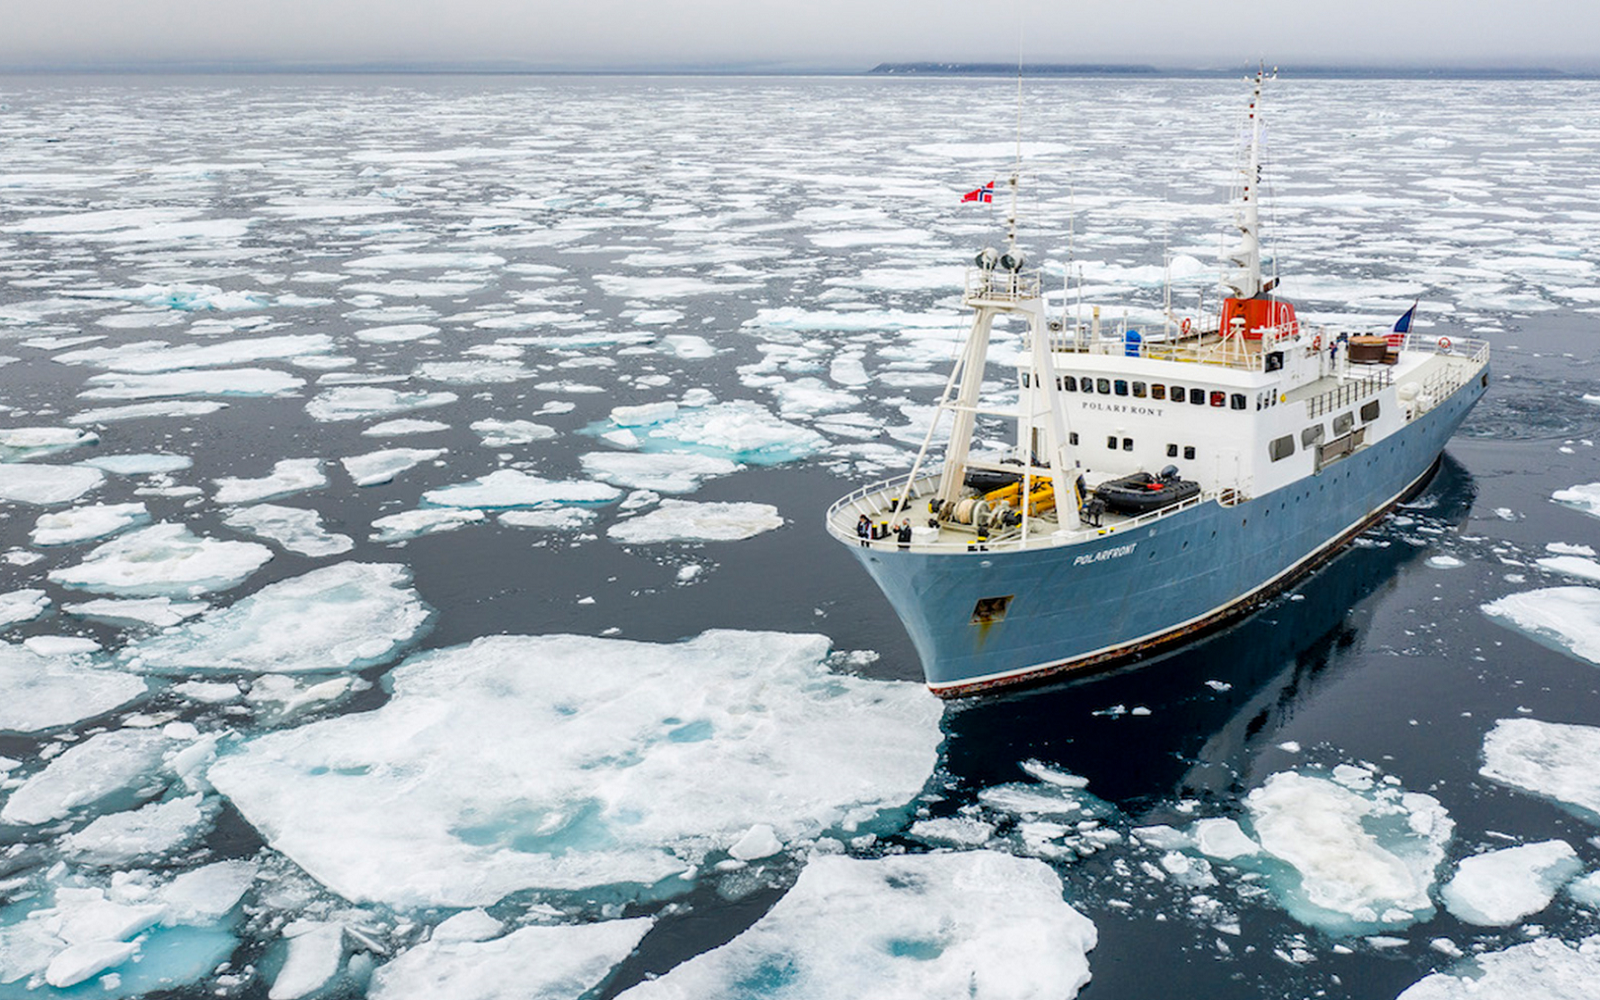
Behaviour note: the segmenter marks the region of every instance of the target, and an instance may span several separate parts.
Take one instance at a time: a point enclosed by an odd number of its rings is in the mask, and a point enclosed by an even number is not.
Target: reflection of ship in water
[[[1019,778],[1018,763],[1034,758],[1088,779],[1090,791],[1136,815],[1147,806],[1183,798],[1225,796],[1232,792],[1253,741],[1278,731],[1328,676],[1341,648],[1353,645],[1357,632],[1348,619],[1356,606],[1395,581],[1400,566],[1423,555],[1423,549],[1399,543],[1348,549],[1292,593],[1235,626],[1162,661],[1095,678],[1085,678],[1026,693],[968,703],[947,713],[945,769],[961,788],[974,790]],[[1448,454],[1416,503],[1430,520],[1456,525],[1466,517],[1474,491],[1472,479]],[[1114,709],[1150,708],[1149,717],[1128,718]]]

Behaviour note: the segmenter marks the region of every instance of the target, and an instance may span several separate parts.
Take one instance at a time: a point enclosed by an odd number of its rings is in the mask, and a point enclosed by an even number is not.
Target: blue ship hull
[[[1319,565],[1428,479],[1446,444],[1486,388],[1487,369],[1398,430],[1307,477],[1265,495],[1227,505],[1211,501],[1077,545],[987,552],[890,551],[858,547],[851,549],[894,606],[919,654],[929,686],[943,697],[958,697],[997,687],[1034,682],[1146,658],[1245,613]],[[1002,620],[974,624],[974,609],[980,599],[1011,597]]]

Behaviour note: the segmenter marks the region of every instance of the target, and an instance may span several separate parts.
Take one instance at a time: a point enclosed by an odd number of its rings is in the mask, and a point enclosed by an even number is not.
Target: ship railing
[[[1469,359],[1476,368],[1487,362],[1489,355],[1489,343],[1483,339],[1407,333],[1402,344],[1404,350],[1428,353],[1435,353],[1455,357]]]
[[[1039,270],[1012,271],[1000,268],[971,267],[966,271],[965,300],[970,304],[980,301],[1017,302],[1039,298],[1042,293],[1042,279]]]
[[[1385,368],[1354,380],[1347,381],[1319,395],[1305,400],[1308,417],[1315,418],[1326,414],[1337,408],[1352,404],[1368,396],[1375,394],[1393,382],[1392,372]]]
[[[1025,539],[1020,527],[1013,527],[982,537],[976,535],[945,541],[913,541],[912,549],[919,552],[964,552],[979,547],[989,552],[1042,547],[1081,542],[1095,537],[1123,533],[1208,502],[1231,505],[1243,499],[1243,493],[1232,487],[1207,491],[1174,504],[1136,516],[1110,521],[1098,526],[1083,525],[1056,528],[1040,527],[1037,520]],[[927,507],[922,501],[936,493],[940,475],[932,473],[920,477],[911,484],[906,507],[896,510],[890,509],[906,489],[905,476],[876,482],[857,489],[831,504],[824,519],[828,532],[843,542],[859,545],[860,539],[855,533],[855,518],[865,514],[875,520],[887,516],[889,520],[909,516],[908,511]],[[898,544],[893,537],[871,541],[870,547],[886,550],[895,550]]]

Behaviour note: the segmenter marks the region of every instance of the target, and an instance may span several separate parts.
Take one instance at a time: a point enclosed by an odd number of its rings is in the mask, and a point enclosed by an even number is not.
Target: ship
[[[1258,203],[1262,171],[1261,98],[1271,74],[1255,73],[1230,202],[1237,243],[1223,254],[1220,302],[1214,310],[1180,318],[1169,308],[1158,327],[1049,313],[1040,273],[1016,249],[1016,172],[1011,178],[1012,207],[1004,253],[987,247],[967,270],[962,298],[972,321],[909,474],[856,488],[829,506],[824,523],[880,587],[909,634],[933,693],[954,698],[1075,676],[1157,658],[1247,615],[1312,572],[1429,481],[1451,437],[1490,384],[1489,344],[1466,336],[1426,335],[1411,328],[1416,304],[1389,331],[1363,334],[1305,323],[1264,272]],[[1012,390],[985,391],[995,320],[1023,330]]]

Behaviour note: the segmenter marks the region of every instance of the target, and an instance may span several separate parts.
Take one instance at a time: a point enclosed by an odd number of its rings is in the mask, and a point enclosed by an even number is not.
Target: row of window
[[[1176,385],[1119,379],[1064,375],[1057,377],[1057,387],[1064,391],[1089,394],[1112,395],[1198,405],[1244,410],[1248,408],[1249,401],[1245,394]],[[1030,386],[1031,373],[1023,372],[1023,387]],[[1257,399],[1256,409],[1262,408],[1262,400]]]
[[[1120,447],[1124,451],[1132,451],[1134,447],[1133,439],[1125,437],[1120,438],[1115,435],[1107,435],[1107,450],[1116,450]],[[1194,460],[1196,456],[1196,447],[1191,445],[1184,445],[1181,450],[1183,459],[1188,460]],[[1180,453],[1180,446],[1174,443],[1167,443],[1166,448],[1166,455],[1170,458],[1177,458]],[[1078,432],[1069,432],[1069,444],[1076,446],[1079,442]]]
[[[1295,450],[1294,435],[1286,435],[1269,442],[1269,455],[1272,461],[1278,461],[1292,455]],[[1301,448],[1310,448],[1324,441],[1324,425],[1320,422],[1303,429],[1300,435]],[[1346,413],[1335,416],[1332,422],[1333,435],[1335,439],[1343,437],[1353,430],[1355,423],[1355,413]],[[1377,419],[1380,413],[1380,402],[1375,399],[1362,405],[1359,412],[1361,421],[1364,425]]]

